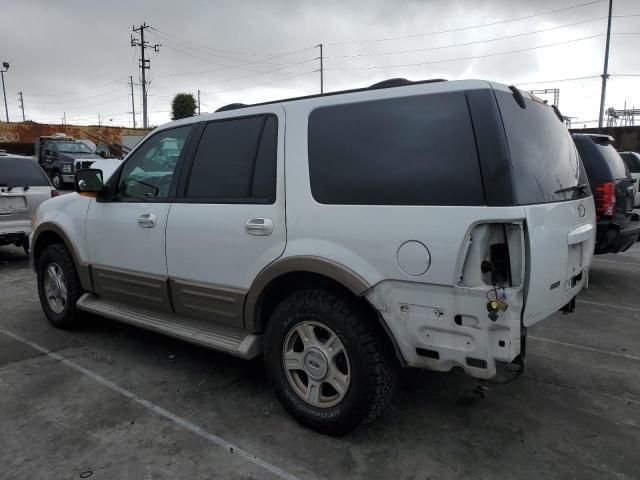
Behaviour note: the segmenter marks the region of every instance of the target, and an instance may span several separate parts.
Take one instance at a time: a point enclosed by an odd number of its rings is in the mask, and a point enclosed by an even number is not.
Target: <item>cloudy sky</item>
[[[129,75],[139,84],[139,48],[130,47],[131,25],[145,22],[153,28],[146,30],[150,45],[160,44],[159,52],[147,51],[150,59],[149,114],[151,125],[168,122],[171,98],[178,92],[200,93],[203,113],[233,102],[247,103],[320,92],[319,43],[324,43],[325,91],[361,87],[390,77],[451,79],[481,78],[517,85],[525,89],[560,88],[560,110],[581,123],[597,119],[604,54],[608,0],[321,0],[183,1],[87,0],[0,0],[0,61],[11,62],[5,77],[10,120],[21,120],[17,92],[23,91],[26,119],[59,123],[64,114],[69,124],[96,124],[99,116],[105,124],[132,126]],[[640,106],[640,3],[636,0],[614,0],[607,107]],[[134,87],[137,122],[141,124],[140,86]]]

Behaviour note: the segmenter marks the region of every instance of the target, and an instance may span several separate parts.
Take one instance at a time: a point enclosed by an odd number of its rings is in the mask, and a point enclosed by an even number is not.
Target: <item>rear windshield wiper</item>
[[[554,192],[556,193],[560,193],[573,191],[577,191],[581,192],[585,190],[588,186],[588,184],[580,184],[573,186],[559,189]]]

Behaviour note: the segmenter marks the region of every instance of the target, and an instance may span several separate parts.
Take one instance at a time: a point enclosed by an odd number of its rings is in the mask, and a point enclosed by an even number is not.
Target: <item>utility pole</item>
[[[608,65],[610,45],[611,28],[612,16],[612,10],[613,0],[609,0],[608,20],[606,40],[605,56],[604,61],[604,67],[602,77],[601,97],[599,115],[599,121],[598,125],[601,129],[603,125],[604,110],[605,108],[606,91],[607,81],[609,76],[608,71]]]
[[[23,121],[24,123],[26,121],[25,116],[24,109],[23,92],[21,91],[17,93],[19,93],[19,99],[20,105],[19,105],[22,111],[22,115]]]
[[[198,88],[197,94],[197,98],[198,112],[198,116],[202,115],[201,114],[201,110],[200,95],[200,91]]]
[[[318,46],[320,50],[320,58],[319,56],[320,64],[320,93],[323,94],[324,92],[324,87],[323,82],[324,84],[323,75],[323,45],[322,43],[318,45]]]
[[[102,126],[101,125],[101,117],[99,112],[98,114],[98,127]]]
[[[134,77],[130,76],[130,82],[132,101],[132,113],[133,127],[135,130],[136,126],[135,107],[134,91],[133,86],[134,86],[133,82],[133,78]]]
[[[151,27],[145,23],[142,23],[138,28],[132,27],[132,31],[139,33],[140,39],[131,36],[131,46],[133,47],[140,46],[140,55],[141,57],[140,62],[142,89],[143,126],[144,128],[148,128],[147,92],[147,88],[146,75],[145,71],[150,69],[150,60],[145,58],[145,50],[148,48],[153,48],[155,52],[159,51],[160,44],[156,44],[152,46],[144,39],[144,34],[146,29]]]

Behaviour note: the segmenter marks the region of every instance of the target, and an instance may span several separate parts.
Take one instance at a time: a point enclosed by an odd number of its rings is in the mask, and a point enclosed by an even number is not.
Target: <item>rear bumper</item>
[[[67,183],[73,183],[75,179],[75,178],[74,174],[63,174],[62,177],[64,182]]]
[[[637,241],[640,234],[640,221],[636,220],[630,223],[626,228],[622,229],[617,223],[611,222],[599,222],[597,225],[597,238],[595,254],[616,253],[625,251],[633,245]]]
[[[504,292],[508,310],[500,312],[497,320],[493,321],[488,317],[487,304],[487,288],[468,288],[387,280],[378,284],[367,293],[366,298],[378,311],[385,325],[385,329],[392,335],[397,350],[405,366],[441,371],[448,371],[455,367],[460,367],[468,374],[476,378],[489,379],[496,375],[498,363],[511,363],[521,352],[521,316],[523,305],[522,288],[509,288]]]

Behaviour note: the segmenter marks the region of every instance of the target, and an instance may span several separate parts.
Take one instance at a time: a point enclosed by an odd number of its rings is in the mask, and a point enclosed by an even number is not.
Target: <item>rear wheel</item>
[[[67,329],[76,328],[79,324],[79,313],[76,308],[76,302],[83,293],[73,260],[67,248],[62,244],[51,244],[45,248],[37,260],[37,279],[40,302],[44,312],[50,322],[58,328]]]
[[[292,294],[277,307],[270,319],[265,337],[265,363],[268,376],[278,397],[288,412],[302,424],[322,433],[333,435],[343,435],[376,418],[388,404],[394,392],[397,376],[397,361],[387,341],[354,300],[322,289],[310,289]]]

